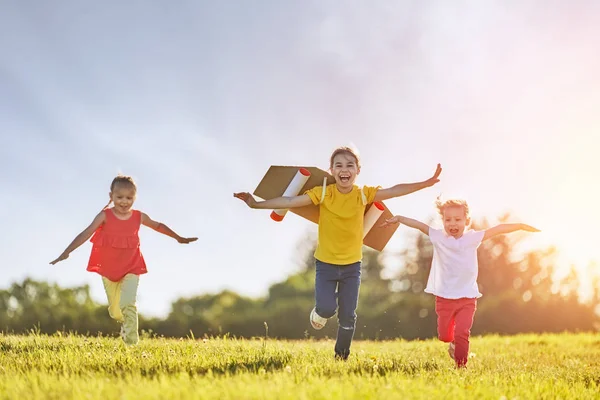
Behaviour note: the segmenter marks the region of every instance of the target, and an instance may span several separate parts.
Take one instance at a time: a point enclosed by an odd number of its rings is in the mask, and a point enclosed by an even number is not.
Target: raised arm
[[[234,197],[243,200],[250,208],[259,209],[286,209],[306,206],[313,204],[311,198],[306,194],[290,197],[278,197],[263,201],[256,201],[250,193],[246,192],[242,192],[240,193],[234,193]]]
[[[95,217],[91,224],[80,233],[75,238],[67,247],[58,258],[57,258],[49,263],[53,265],[59,262],[68,258],[71,252],[72,252],[88,240],[97,229],[104,223],[105,219],[105,213],[102,211]]]
[[[403,196],[428,187],[432,186],[440,180],[438,178],[442,171],[441,165],[439,163],[433,176],[425,181],[413,183],[403,184],[398,184],[392,187],[384,189],[378,190],[375,196],[374,201],[382,201],[391,198]]]
[[[416,220],[398,215],[387,220],[379,226],[383,227],[388,226],[400,223],[412,228],[419,230],[426,235],[429,235],[429,226],[426,224]]]
[[[520,223],[516,223],[512,224],[500,224],[491,228],[487,229],[484,234],[482,241],[489,239],[497,235],[509,233],[514,232],[520,230],[531,232],[539,232],[540,230],[528,225]]]
[[[198,237],[185,238],[187,237],[182,237],[173,231],[173,230],[163,223],[152,220],[147,214],[141,212],[141,223],[146,226],[160,233],[175,239],[180,243],[185,244],[196,241]]]

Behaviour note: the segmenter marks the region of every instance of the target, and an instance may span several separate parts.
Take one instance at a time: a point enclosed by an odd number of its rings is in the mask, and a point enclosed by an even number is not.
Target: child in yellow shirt
[[[439,163],[433,176],[424,182],[396,185],[386,189],[379,187],[365,186],[361,189],[353,183],[360,172],[360,160],[355,151],[347,147],[339,147],[330,156],[330,171],[336,182],[325,187],[317,186],[301,195],[290,197],[280,197],[258,202],[248,192],[234,193],[234,197],[241,199],[251,208],[264,209],[286,209],[314,204],[320,207],[317,248],[315,252],[316,273],[315,284],[315,306],[310,314],[310,321],[313,329],[322,329],[327,321],[338,311],[338,330],[335,351],[336,358],[346,360],[349,355],[357,318],[356,312],[360,283],[363,237],[363,223],[366,206],[371,203],[405,195],[431,186],[438,182],[441,169]]]

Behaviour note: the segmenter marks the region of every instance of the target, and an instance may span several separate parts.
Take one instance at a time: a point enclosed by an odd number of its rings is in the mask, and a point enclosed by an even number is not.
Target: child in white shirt
[[[438,336],[440,340],[449,344],[448,353],[455,361],[457,367],[466,367],[469,350],[469,338],[478,297],[482,297],[477,284],[478,269],[477,250],[481,242],[497,235],[522,230],[533,232],[540,232],[536,228],[523,224],[501,224],[483,231],[465,230],[470,224],[469,206],[465,200],[450,200],[442,201],[438,198],[436,206],[443,220],[444,229],[434,229],[419,221],[398,215],[385,221],[381,226],[386,226],[400,223],[419,230],[430,237],[434,249],[432,264],[425,292],[436,295],[435,307],[438,318],[437,322]]]

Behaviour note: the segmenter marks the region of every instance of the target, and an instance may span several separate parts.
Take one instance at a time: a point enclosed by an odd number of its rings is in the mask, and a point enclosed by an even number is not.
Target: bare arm
[[[520,230],[531,232],[539,232],[539,230],[535,228],[525,224],[519,223],[513,224],[500,224],[491,228],[487,229],[484,234],[482,241],[489,239],[494,236],[514,232]]]
[[[196,241],[197,237],[186,238],[179,235],[166,225],[160,222],[155,221],[150,218],[147,214],[141,212],[141,223],[160,233],[175,239],[180,243],[185,244]]]
[[[374,201],[382,201],[391,198],[403,196],[417,191],[434,185],[435,183],[440,182],[438,178],[442,171],[441,165],[439,163],[433,176],[427,180],[422,182],[403,184],[398,184],[392,187],[384,189],[378,190],[375,196]]]
[[[104,223],[105,219],[105,213],[102,211],[95,217],[91,224],[80,233],[75,238],[67,247],[58,258],[57,258],[49,263],[53,265],[59,262],[68,258],[71,252],[72,252],[88,240],[97,229]]]
[[[429,235],[429,226],[419,221],[409,218],[398,215],[385,221],[385,222],[380,225],[382,227],[388,226],[400,223],[412,228],[419,230],[426,235]]]
[[[234,193],[234,197],[243,200],[250,208],[259,209],[286,209],[307,206],[313,204],[311,198],[305,194],[297,196],[287,197],[278,197],[263,201],[256,201],[250,193],[244,192],[239,193]]]

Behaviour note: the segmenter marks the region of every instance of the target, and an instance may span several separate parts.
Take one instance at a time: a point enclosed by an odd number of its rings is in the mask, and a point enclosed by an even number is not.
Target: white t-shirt
[[[478,298],[482,296],[478,289],[477,280],[478,272],[477,249],[481,243],[485,232],[470,230],[457,239],[446,234],[444,230],[429,228],[429,236],[434,248],[432,264],[425,292],[448,299],[469,298]]]

